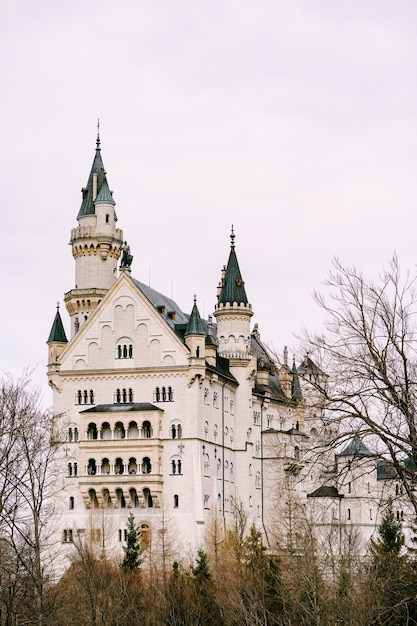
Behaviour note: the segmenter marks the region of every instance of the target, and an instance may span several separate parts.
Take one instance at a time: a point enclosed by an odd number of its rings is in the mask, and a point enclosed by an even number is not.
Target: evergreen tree
[[[200,548],[198,551],[198,557],[197,555],[196,565],[192,568],[192,572],[195,579],[201,582],[210,580],[210,574],[208,566],[208,559],[207,555],[204,550]]]
[[[395,517],[392,505],[392,500],[390,499],[386,510],[379,526],[378,527],[378,537],[377,541],[371,541],[371,550],[375,558],[384,555],[399,556],[405,541],[404,535],[402,531],[402,527],[401,522],[396,520]]]
[[[125,554],[121,566],[125,572],[138,570],[142,562],[140,545],[138,539],[138,532],[134,516],[131,512],[128,518],[127,525],[127,542],[126,547],[123,548]]]

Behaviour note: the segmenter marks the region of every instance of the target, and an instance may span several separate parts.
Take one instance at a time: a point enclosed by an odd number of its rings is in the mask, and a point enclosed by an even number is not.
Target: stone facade
[[[250,330],[252,311],[237,261],[233,230],[229,258],[218,288],[218,300],[214,312],[216,322],[201,320],[196,302],[191,315],[184,314],[175,302],[131,277],[130,267],[116,268],[124,235],[116,226],[115,204],[108,189],[98,138],[95,158],[78,217],[78,226],[71,231],[71,245],[76,267],[75,287],[64,295],[71,322],[71,341],[55,322],[48,341],[48,380],[53,392],[53,412],[58,416],[56,435],[62,443],[57,454],[51,523],[61,548],[63,570],[73,542],[81,536],[93,538],[105,551],[121,553],[128,515],[133,512],[142,532],[156,540],[169,526],[180,549],[193,551],[203,543],[206,530],[215,517],[232,524],[237,508],[262,531],[271,550],[289,545],[288,526],[292,499],[312,513],[319,524],[355,527],[368,539],[376,529],[380,501],[395,488],[395,478],[378,472],[376,459],[364,449],[343,451],[337,457],[331,449],[317,459],[313,454],[333,427],[326,423],[322,399],[315,389],[316,376],[326,377],[306,356],[298,368],[289,366],[286,350],[279,365],[262,343],[256,326]]]

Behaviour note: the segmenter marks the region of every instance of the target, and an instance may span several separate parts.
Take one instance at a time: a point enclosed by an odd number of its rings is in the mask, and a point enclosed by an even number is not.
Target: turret
[[[250,358],[250,321],[253,314],[252,307],[248,302],[244,285],[236,255],[234,242],[235,236],[232,226],[231,236],[231,248],[228,263],[222,275],[218,297],[218,302],[215,307],[214,314],[217,324],[218,351],[221,356],[231,359],[241,359],[246,360]]]
[[[57,303],[57,310],[55,316],[47,342],[48,346],[48,375],[51,375],[59,370],[59,357],[68,342],[63,325],[59,310],[59,303]]]
[[[75,261],[75,288],[65,294],[65,301],[67,309],[71,317],[71,337],[75,334],[93,311],[117,278],[117,261],[120,256],[120,250],[123,239],[123,232],[116,227],[117,217],[115,211],[115,202],[109,187],[101,155],[100,137],[98,133],[96,143],[96,152],[86,187],[82,189],[82,203],[77,216],[78,226],[71,231],[70,243]]]
[[[194,304],[187,326],[185,333],[185,342],[190,350],[189,362],[190,366],[190,382],[197,376],[204,376],[205,368],[205,346],[206,332],[202,321],[199,312],[196,302],[196,297],[194,297]]]

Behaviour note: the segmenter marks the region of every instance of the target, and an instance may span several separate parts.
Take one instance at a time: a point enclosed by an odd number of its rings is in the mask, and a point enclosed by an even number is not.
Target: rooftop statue
[[[130,251],[130,247],[127,243],[126,240],[121,247],[122,256],[120,265],[120,269],[129,269],[131,266],[133,260],[133,256]]]

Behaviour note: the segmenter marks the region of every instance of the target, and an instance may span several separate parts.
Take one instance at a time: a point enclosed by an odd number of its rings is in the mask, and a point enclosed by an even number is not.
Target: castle
[[[206,529],[215,515],[225,524],[232,523],[237,510],[243,512],[249,524],[255,524],[271,547],[289,542],[286,526],[290,494],[321,519],[319,524],[356,526],[368,539],[375,530],[381,496],[399,488],[395,480],[360,441],[353,440],[336,456],[331,449],[317,461],[313,454],[319,438],[331,436],[332,425],[326,423],[323,404],[314,384],[326,385],[326,376],[306,355],[299,366],[289,362],[286,350],[279,365],[262,343],[256,324],[251,330],[252,309],[238,261],[233,228],[223,261],[229,256],[221,274],[213,316],[202,320],[195,297],[189,314],[184,313],[175,302],[132,276],[132,255],[117,224],[115,202],[106,177],[98,135],[94,159],[70,241],[75,264],[75,286],[63,297],[70,319],[70,341],[66,335],[58,308],[48,340],[48,381],[53,393],[53,406],[60,443],[56,459],[53,519],[63,558],[69,555],[72,543],[80,536],[88,536],[110,551],[123,552],[128,514],[133,513],[143,539],[149,543],[162,534],[168,521],[179,543],[187,550],[203,544]]]

